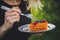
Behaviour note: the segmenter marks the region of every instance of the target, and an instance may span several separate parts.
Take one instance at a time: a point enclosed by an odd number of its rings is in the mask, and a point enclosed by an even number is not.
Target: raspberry
[[[39,22],[35,21],[34,24],[35,25]]]
[[[46,22],[46,20],[41,21],[44,22]]]

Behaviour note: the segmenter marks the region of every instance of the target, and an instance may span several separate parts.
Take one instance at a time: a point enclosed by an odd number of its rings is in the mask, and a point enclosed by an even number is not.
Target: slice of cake
[[[35,21],[35,22],[30,24],[29,29],[30,27],[30,31],[36,31],[47,30],[48,28],[48,22],[45,20],[38,20],[40,21]]]

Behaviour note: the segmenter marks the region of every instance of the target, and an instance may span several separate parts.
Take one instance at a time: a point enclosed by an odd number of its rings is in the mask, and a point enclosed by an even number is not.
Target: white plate
[[[48,26],[48,30],[36,31],[31,32],[29,29],[29,24],[21,25],[23,26],[18,27],[18,30],[22,32],[32,33],[36,33],[45,32],[52,30],[56,27],[54,24],[49,23]]]

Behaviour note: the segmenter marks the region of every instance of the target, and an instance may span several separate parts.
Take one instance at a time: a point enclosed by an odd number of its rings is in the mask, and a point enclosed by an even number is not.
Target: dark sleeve
[[[1,1],[1,0],[0,1],[0,26],[2,26],[4,22],[4,10],[1,9],[2,2]]]

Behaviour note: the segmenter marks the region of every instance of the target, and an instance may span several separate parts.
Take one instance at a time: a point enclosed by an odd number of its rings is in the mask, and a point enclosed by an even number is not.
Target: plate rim
[[[31,32],[27,32],[25,31],[27,33],[36,33],[45,32],[55,29],[56,27],[54,24],[50,23],[48,23],[48,27],[49,25],[53,25],[55,27],[49,30],[49,27],[48,30],[39,31]],[[19,27],[18,28],[19,31],[23,32],[25,32],[20,30],[19,29],[19,28],[22,26]],[[25,25],[29,25],[30,24],[25,24]],[[24,26],[23,24],[22,27],[23,26]]]

